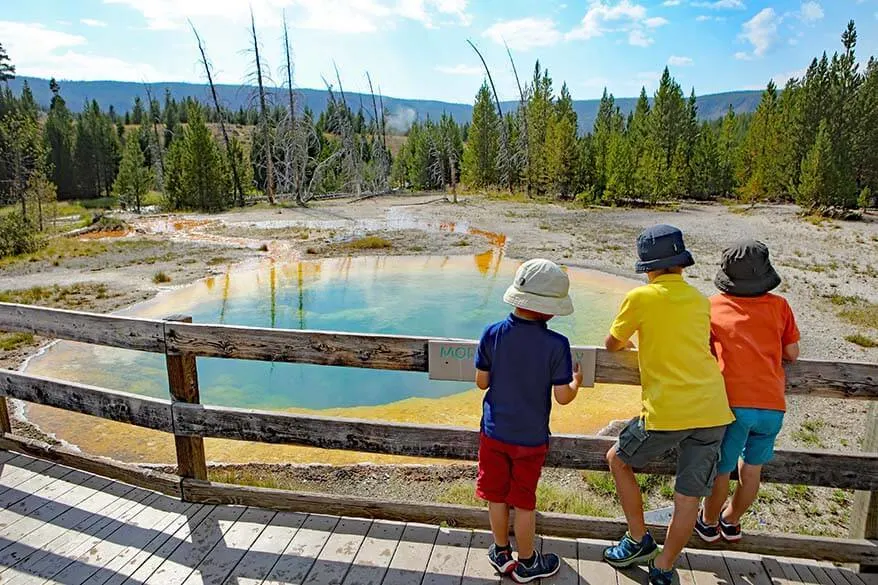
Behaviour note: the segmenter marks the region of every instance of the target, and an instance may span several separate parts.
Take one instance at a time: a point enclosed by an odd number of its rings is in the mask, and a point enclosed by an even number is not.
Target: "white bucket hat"
[[[565,316],[574,313],[572,301],[569,296],[569,279],[565,272],[555,263],[544,259],[533,259],[524,263],[518,268],[513,282],[506,291],[503,298],[505,302],[515,307],[550,315]]]

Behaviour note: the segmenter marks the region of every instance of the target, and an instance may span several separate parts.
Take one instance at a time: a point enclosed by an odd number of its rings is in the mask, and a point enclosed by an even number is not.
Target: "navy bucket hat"
[[[660,224],[644,230],[637,238],[637,248],[639,260],[635,265],[636,272],[641,273],[670,268],[679,267],[685,268],[694,265],[695,261],[691,254],[685,247],[682,231],[673,226]]]

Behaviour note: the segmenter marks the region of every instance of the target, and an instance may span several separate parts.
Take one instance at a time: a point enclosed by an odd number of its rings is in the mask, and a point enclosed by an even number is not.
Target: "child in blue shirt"
[[[569,279],[559,266],[547,260],[535,259],[523,264],[518,270],[513,283],[504,294],[504,301],[516,308],[507,318],[487,327],[481,338],[475,360],[477,387],[487,391],[483,403],[476,495],[487,501],[494,542],[488,551],[489,560],[498,572],[510,575],[515,582],[524,583],[553,575],[560,569],[560,559],[553,553],[542,554],[534,550],[536,489],[548,448],[550,414],[553,394],[558,404],[568,404],[575,398],[582,379],[578,366],[574,371],[569,340],[564,336],[547,328],[547,323],[554,315],[571,315],[573,307],[569,294]],[[513,557],[509,541],[509,524],[510,508],[515,508],[514,527],[519,550],[517,562]]]

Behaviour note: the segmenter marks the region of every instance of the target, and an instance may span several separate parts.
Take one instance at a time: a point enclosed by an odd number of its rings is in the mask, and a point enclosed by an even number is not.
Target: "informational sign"
[[[474,364],[477,347],[477,342],[430,340],[428,344],[428,358],[429,378],[435,380],[474,382],[476,373]],[[594,387],[594,382],[596,362],[596,349],[592,347],[572,347],[574,363],[579,363],[583,378],[582,387]]]

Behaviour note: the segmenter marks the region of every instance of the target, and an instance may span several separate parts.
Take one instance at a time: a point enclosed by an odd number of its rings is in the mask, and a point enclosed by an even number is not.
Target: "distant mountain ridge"
[[[61,93],[71,110],[79,113],[87,101],[96,100],[106,110],[111,104],[119,114],[132,109],[135,97],[140,96],[145,102],[146,92],[142,83],[111,81],[76,81],[60,80]],[[438,120],[444,112],[450,114],[459,122],[470,121],[473,105],[429,100],[396,98],[384,96],[383,100],[388,116],[388,124],[394,131],[406,131],[414,120],[422,121],[428,118]],[[706,95],[697,97],[699,117],[704,120],[712,120],[723,116],[731,105],[737,114],[754,112],[760,100],[761,91],[746,90]],[[166,88],[178,101],[188,96],[205,103],[211,103],[208,85],[174,82],[157,82],[149,85],[154,97],[162,101]],[[228,108],[234,110],[253,105],[254,87],[234,85],[216,85],[219,100]],[[28,83],[37,102],[47,108],[51,99],[48,79],[21,76],[9,82],[14,93],[19,94],[24,81]],[[574,100],[574,108],[577,113],[581,131],[591,131],[598,110],[599,100]],[[305,105],[318,114],[325,110],[329,97],[325,90],[297,89],[298,94],[304,99]],[[346,92],[347,103],[356,109],[361,103],[366,112],[371,111],[371,95]],[[634,109],[638,98],[616,98],[616,103],[626,115]],[[279,98],[278,103],[285,103],[284,89],[272,88],[270,92]],[[505,112],[514,108],[518,103],[513,101],[501,104]]]

